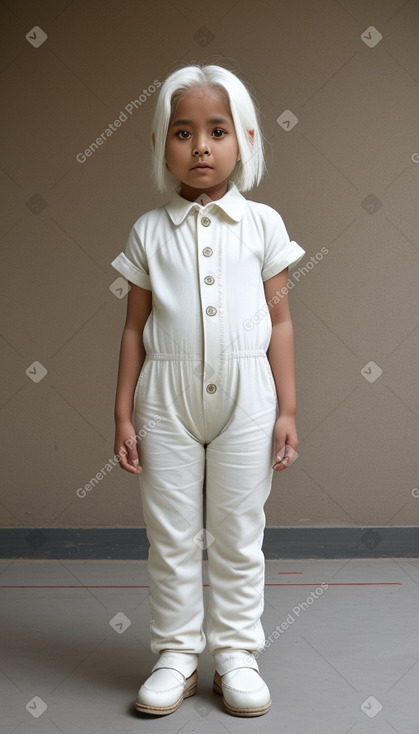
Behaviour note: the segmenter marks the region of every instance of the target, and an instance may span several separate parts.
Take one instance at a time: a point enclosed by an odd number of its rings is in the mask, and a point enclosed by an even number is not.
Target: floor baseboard
[[[265,528],[263,548],[266,559],[351,558],[419,557],[419,526],[401,526],[379,527],[345,527]],[[0,532],[0,558],[49,559],[121,559],[147,560],[149,546],[145,528],[4,528]]]

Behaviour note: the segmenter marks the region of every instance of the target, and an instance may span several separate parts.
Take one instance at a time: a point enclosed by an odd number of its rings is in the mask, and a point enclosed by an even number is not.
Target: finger
[[[272,468],[273,470],[278,471],[282,470],[292,465],[297,458],[298,458],[298,454],[295,448],[289,444],[285,444],[280,450],[276,452],[275,459]]]
[[[135,435],[131,435],[124,443],[124,447],[127,451],[127,464],[131,467],[131,471],[136,473],[140,473],[141,469],[138,455],[136,437]]]
[[[121,468],[130,473],[134,473],[136,474],[140,473],[141,469],[138,462],[138,466],[133,466],[129,461],[128,452],[125,446],[121,446],[117,454],[119,457],[119,463]]]
[[[277,461],[281,461],[284,457],[286,452],[286,442],[284,441],[282,442],[278,442],[277,445],[275,453],[275,458]]]
[[[120,467],[126,470],[127,468],[127,451],[126,449],[123,445],[118,448],[116,455],[118,458]]]
[[[286,445],[285,440],[280,440],[280,439],[276,441],[276,445],[273,459],[273,463],[272,468],[274,468],[281,463],[283,458],[285,454],[285,447]]]
[[[142,472],[142,468],[140,464],[139,459],[137,459],[134,461],[134,465],[136,469],[138,474]]]
[[[298,457],[298,454],[296,448],[295,448],[290,444],[286,444],[285,450],[284,463],[286,460],[287,466],[291,466],[295,461]]]
[[[127,462],[133,472],[137,473],[137,474],[141,472],[140,462],[139,461],[137,449],[134,447],[128,450]]]
[[[282,461],[275,461],[272,466],[273,471],[275,471],[275,472],[283,470],[287,468],[287,464],[285,463],[281,460]]]

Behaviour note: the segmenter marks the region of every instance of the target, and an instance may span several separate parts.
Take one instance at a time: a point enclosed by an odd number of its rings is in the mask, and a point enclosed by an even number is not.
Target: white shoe
[[[258,671],[249,667],[244,667],[232,670],[221,676],[217,671],[214,675],[213,689],[217,694],[222,695],[225,708],[230,713],[237,716],[248,717],[263,715],[269,711],[272,703],[269,690],[266,684],[261,677]]]
[[[151,675],[141,687],[138,692],[135,706],[137,710],[146,713],[157,715],[164,715],[172,713],[180,706],[184,699],[195,694],[197,690],[197,673],[196,671],[187,679],[178,671],[174,669],[160,668],[151,674]]]
[[[172,713],[180,706],[184,699],[195,694],[197,690],[197,683],[198,677],[196,667],[198,659],[196,655],[165,651],[160,654],[159,660],[152,669],[152,673],[139,690],[135,704],[136,709],[144,713],[159,715],[164,715]]]

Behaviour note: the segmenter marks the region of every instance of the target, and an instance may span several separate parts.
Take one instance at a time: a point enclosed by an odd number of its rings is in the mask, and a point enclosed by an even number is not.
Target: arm
[[[139,462],[136,444],[133,439],[135,435],[135,429],[132,423],[133,399],[136,385],[145,357],[145,352],[142,335],[145,324],[151,311],[152,295],[150,291],[130,283],[131,287],[128,296],[126,320],[121,341],[116,395],[114,412],[115,422],[115,436],[114,451],[121,457],[119,466],[132,473],[138,474],[142,471]]]
[[[293,327],[289,308],[288,295],[280,295],[278,302],[274,304],[274,297],[276,293],[286,286],[288,278],[288,267],[281,272],[264,283],[266,301],[270,309],[270,315],[272,323],[272,335],[267,355],[272,370],[277,392],[279,407],[279,416],[275,425],[275,458],[280,452],[280,461],[276,459],[273,468],[277,471],[287,468],[295,460],[298,441],[296,426],[296,397],[295,374],[294,339]],[[285,444],[292,448],[288,448],[284,457],[284,451]]]

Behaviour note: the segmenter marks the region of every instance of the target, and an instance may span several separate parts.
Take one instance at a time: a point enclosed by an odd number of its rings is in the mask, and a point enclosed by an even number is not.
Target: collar
[[[172,192],[170,200],[165,207],[171,219],[175,225],[180,225],[192,209],[196,209],[199,213],[207,212],[211,207],[217,207],[225,212],[227,216],[236,221],[240,221],[243,215],[247,201],[244,196],[240,193],[233,181],[229,180],[226,194],[218,200],[212,200],[205,193],[199,197],[196,201],[190,201],[180,196],[180,185]]]

